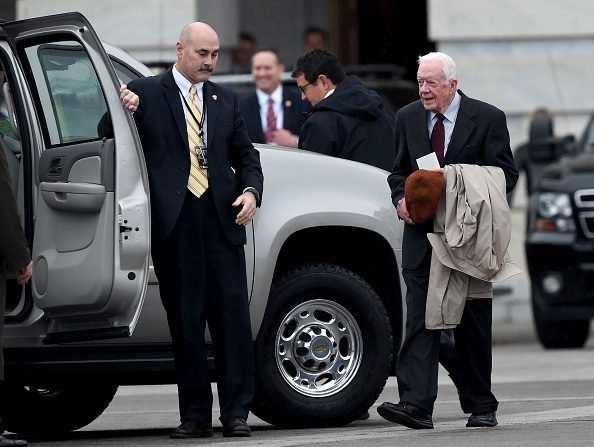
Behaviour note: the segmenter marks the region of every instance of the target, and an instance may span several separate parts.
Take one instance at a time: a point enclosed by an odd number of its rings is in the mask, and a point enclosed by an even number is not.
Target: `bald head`
[[[184,45],[189,43],[194,35],[204,36],[204,37],[216,40],[218,43],[218,36],[214,29],[209,25],[203,22],[193,22],[185,25],[181,31],[179,41]]]
[[[179,40],[176,45],[177,60],[176,67],[181,74],[194,84],[208,80],[217,64],[220,45],[218,36],[214,29],[207,24],[202,22],[194,22],[186,25],[181,31]]]

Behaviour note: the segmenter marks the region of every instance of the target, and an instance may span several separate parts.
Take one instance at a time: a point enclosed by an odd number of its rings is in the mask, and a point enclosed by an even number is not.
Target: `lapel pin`
[[[218,96],[216,95],[212,95],[212,98],[215,102],[218,98]]]
[[[290,100],[286,100],[285,103],[285,107],[289,108],[290,107],[292,106],[292,101]]]

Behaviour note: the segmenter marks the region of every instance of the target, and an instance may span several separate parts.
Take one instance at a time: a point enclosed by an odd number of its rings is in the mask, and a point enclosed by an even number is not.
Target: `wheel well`
[[[291,235],[285,242],[279,254],[273,278],[277,278],[292,267],[308,262],[323,262],[342,266],[362,277],[374,289],[381,299],[388,313],[392,327],[393,333],[395,359],[401,342],[403,308],[402,303],[398,267],[393,250],[390,245],[381,235],[366,229],[350,227],[328,226],[301,230]]]

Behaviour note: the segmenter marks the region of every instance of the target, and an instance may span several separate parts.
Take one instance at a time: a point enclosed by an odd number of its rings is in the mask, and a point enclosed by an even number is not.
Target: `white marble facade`
[[[468,95],[494,104],[507,113],[513,148],[527,139],[530,113],[537,107],[547,107],[555,116],[554,126],[556,135],[580,133],[594,107],[594,96],[591,92],[594,78],[594,1],[582,0],[428,0],[429,38],[435,41],[438,49],[452,55],[461,70],[460,88]]]

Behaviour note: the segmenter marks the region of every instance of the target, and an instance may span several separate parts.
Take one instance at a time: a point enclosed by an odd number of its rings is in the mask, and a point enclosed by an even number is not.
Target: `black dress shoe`
[[[498,423],[496,417],[496,412],[487,412],[485,413],[472,413],[468,420],[466,427],[495,427]]]
[[[13,439],[0,435],[0,447],[9,446],[27,446],[28,444],[26,440]]]
[[[193,438],[201,438],[212,437],[214,433],[212,427],[211,423],[199,423],[195,421],[189,420],[181,423],[179,427],[175,428],[170,435],[170,438],[176,439]]]
[[[223,437],[251,437],[251,429],[247,424],[245,418],[231,418],[230,420],[223,424]]]
[[[431,414],[430,414],[415,406],[407,403],[402,403],[394,404],[389,402],[385,402],[378,407],[378,413],[385,419],[392,422],[403,425],[409,428],[416,429],[434,429]]]

